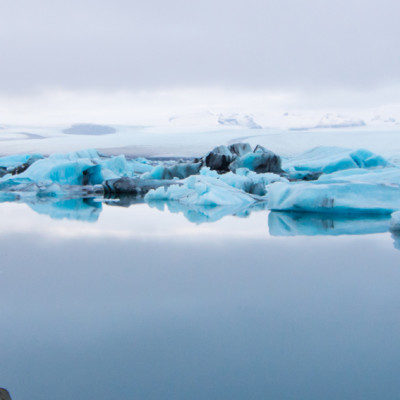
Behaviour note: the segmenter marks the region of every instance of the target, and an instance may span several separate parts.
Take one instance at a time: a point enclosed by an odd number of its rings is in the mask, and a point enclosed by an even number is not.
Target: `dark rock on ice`
[[[213,170],[220,172],[228,172],[230,163],[232,162],[235,157],[227,146],[222,145],[215,148],[204,157],[204,161],[206,166]]]
[[[0,388],[0,400],[11,400],[11,397],[9,393],[6,389],[2,388]]]

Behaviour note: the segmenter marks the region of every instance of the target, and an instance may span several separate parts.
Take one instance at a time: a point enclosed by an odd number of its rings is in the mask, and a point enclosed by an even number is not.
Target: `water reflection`
[[[266,203],[260,203],[249,206],[236,205],[230,206],[221,206],[187,205],[171,201],[156,201],[145,203],[142,198],[131,196],[122,196],[113,198],[93,197],[59,198],[55,197],[29,198],[8,197],[0,199],[0,202],[26,203],[36,214],[46,215],[56,220],[65,219],[93,223],[97,222],[104,207],[128,208],[146,204],[151,208],[161,211],[167,210],[174,214],[182,214],[188,221],[197,225],[216,222],[228,216],[243,218],[249,217],[252,213],[267,210]],[[348,215],[326,214],[291,212],[268,212],[268,231],[271,236],[310,236],[327,235],[331,236],[346,235],[361,235],[383,233],[388,232],[390,227],[390,215]],[[393,232],[394,247],[400,250],[400,237]]]
[[[307,213],[285,212],[270,212],[268,219],[269,233],[274,236],[294,236],[303,235],[307,236],[322,235],[358,235],[378,233],[383,233],[389,230],[390,215],[363,216],[347,215],[334,215]]]
[[[13,399],[34,400],[134,399],[253,400],[276,399],[310,400],[329,399],[395,399],[400,389],[398,373],[400,321],[398,314],[400,299],[400,254],[392,248],[389,235],[269,237],[267,211],[243,213],[245,219],[227,216],[214,223],[192,224],[181,214],[171,214],[167,203],[163,213],[144,204],[133,204],[128,208],[118,207],[114,198],[104,204],[95,199],[81,199],[82,203],[60,203],[58,207],[95,209],[100,204],[101,213],[96,223],[54,219],[35,213],[25,205],[10,203],[0,205],[0,321],[0,368],[1,384],[12,390]]]
[[[50,200],[46,199],[37,202],[27,203],[32,210],[39,214],[50,216],[53,219],[65,219],[91,222],[95,222],[97,221],[102,210],[102,203],[93,198],[77,198],[75,199],[65,199],[61,200],[57,199]]]

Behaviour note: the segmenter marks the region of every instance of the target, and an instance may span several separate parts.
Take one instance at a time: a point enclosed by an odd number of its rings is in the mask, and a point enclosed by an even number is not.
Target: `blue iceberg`
[[[214,177],[201,175],[195,175],[183,180],[178,184],[167,187],[160,187],[147,193],[144,198],[146,202],[161,201],[177,201],[185,205],[218,206],[249,205],[261,199],[257,196],[249,194],[241,190],[237,189]]]
[[[368,150],[362,149],[353,150],[337,147],[327,147],[323,146],[314,148],[293,158],[283,160],[282,164],[282,168],[294,178],[302,179],[303,176],[309,173],[329,174],[338,171],[356,168],[365,168],[386,167],[391,165],[385,158]]]
[[[302,182],[286,183],[278,182],[268,186],[268,208],[277,211],[299,211],[304,212],[354,214],[354,213],[373,214],[390,214],[395,211],[400,210],[400,187],[397,185],[391,185],[355,182],[330,183],[328,184],[316,182]]]

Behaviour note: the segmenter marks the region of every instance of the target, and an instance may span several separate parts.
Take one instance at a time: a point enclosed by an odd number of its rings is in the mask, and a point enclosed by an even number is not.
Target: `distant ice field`
[[[110,155],[124,154],[128,156],[161,157],[190,157],[201,156],[214,146],[239,142],[247,142],[254,146],[259,144],[281,156],[286,157],[294,156],[307,150],[319,146],[336,146],[350,148],[364,148],[380,154],[392,161],[400,160],[400,128],[395,126],[382,128],[366,126],[351,128],[327,128],[296,130],[273,128],[263,128],[255,129],[235,126],[209,127],[159,127],[143,126],[82,124],[81,135],[75,125],[49,127],[29,126],[3,126],[0,130],[0,155],[4,155],[39,152],[43,154],[74,151],[90,148],[94,148]]]

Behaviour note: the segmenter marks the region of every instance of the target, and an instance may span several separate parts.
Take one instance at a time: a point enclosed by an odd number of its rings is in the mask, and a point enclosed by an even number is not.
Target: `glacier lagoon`
[[[394,237],[388,232],[389,218],[345,219],[308,217],[257,210],[235,216],[229,215],[208,223],[192,223],[184,214],[139,203],[126,208],[103,204],[96,219],[82,217],[91,214],[82,208],[64,214],[45,212],[45,202],[39,213],[24,203],[7,202],[0,204],[1,227],[0,307],[3,324],[0,332],[1,386],[8,389],[13,399],[107,399],[112,398],[173,399],[305,399],[393,399],[400,389],[397,373],[399,365],[400,252],[393,246]]]
[[[0,385],[9,389],[13,399],[94,399],[110,398],[245,399],[249,398],[328,399],[392,399],[400,390],[396,374],[400,352],[397,340],[400,330],[398,285],[400,278],[400,240],[390,214],[398,209],[398,199],[399,166],[370,152],[324,147],[308,156],[283,158],[281,166],[287,173],[253,171],[255,154],[270,161],[267,151],[253,149],[239,162],[234,159],[235,170],[220,174],[204,166],[192,176],[174,176],[193,172],[196,163],[177,165],[175,160],[158,163],[148,160],[101,157],[93,151],[54,155],[50,157],[24,155],[3,159],[0,199],[1,234],[0,305],[3,318]],[[311,200],[318,202],[327,186],[341,188],[335,197],[347,199],[345,213],[326,202],[322,213],[306,212]],[[111,191],[137,182],[138,174],[148,186],[167,179],[172,181],[139,196],[125,193],[105,193],[97,187],[105,178]],[[367,192],[379,209],[358,208],[358,212],[349,212]],[[213,161],[219,162],[229,155],[225,147]],[[311,184],[313,196],[299,197]],[[289,199],[292,205],[269,210],[271,204],[286,205]],[[275,204],[267,201],[272,192]],[[134,181],[117,181],[122,176]],[[368,184],[369,191],[357,191]]]

